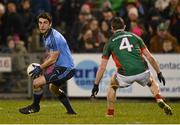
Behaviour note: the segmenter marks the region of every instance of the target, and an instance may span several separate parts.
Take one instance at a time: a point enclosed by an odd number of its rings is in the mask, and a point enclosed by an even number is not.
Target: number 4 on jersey
[[[128,38],[125,37],[124,39],[123,37],[119,48],[120,50],[127,49],[130,53],[132,50],[133,45],[131,44],[130,43],[128,39]]]

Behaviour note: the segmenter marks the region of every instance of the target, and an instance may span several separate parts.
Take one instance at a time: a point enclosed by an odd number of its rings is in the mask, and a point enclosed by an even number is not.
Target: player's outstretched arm
[[[163,84],[164,86],[165,84],[165,79],[163,75],[162,76],[162,72],[161,72],[158,64],[154,57],[152,55],[146,47],[144,50],[143,48],[143,53],[154,69],[156,71],[158,79],[161,83],[162,80]]]
[[[108,60],[107,59],[103,59],[102,58],[101,63],[96,74],[96,77],[94,85],[92,91],[91,97],[95,97],[95,94],[96,96],[99,90],[99,84],[101,80],[106,69],[107,64]]]
[[[41,64],[41,68],[44,69],[53,64],[54,64],[59,56],[60,52],[58,51],[52,51],[54,52],[49,52],[49,55],[47,59]]]

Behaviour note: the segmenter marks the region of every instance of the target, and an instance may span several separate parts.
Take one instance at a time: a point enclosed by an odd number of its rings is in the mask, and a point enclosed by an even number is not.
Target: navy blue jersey
[[[61,33],[60,33],[56,30],[52,28],[51,28],[47,36],[43,37],[43,42],[45,47],[48,52],[55,51],[59,51],[60,53],[60,54],[55,64],[55,67],[61,66],[62,67],[66,67],[72,69],[74,68],[74,62],[72,57],[71,52],[67,43],[67,42]]]

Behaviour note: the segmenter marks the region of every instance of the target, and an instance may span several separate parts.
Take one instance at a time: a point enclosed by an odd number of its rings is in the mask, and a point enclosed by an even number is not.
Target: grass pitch
[[[164,114],[164,113],[157,105],[154,101],[150,102],[149,100],[148,102],[142,101],[138,102],[133,100],[127,101],[126,101],[119,99],[117,100],[116,105],[115,116],[111,118],[105,116],[106,108],[106,100],[104,99],[105,100],[100,99],[91,101],[92,100],[82,100],[72,99],[71,101],[74,108],[78,114],[76,115],[69,115],[65,114],[65,110],[61,103],[56,100],[43,100],[41,103],[41,108],[40,112],[28,115],[24,115],[19,113],[18,110],[20,107],[28,106],[27,105],[31,104],[31,100],[0,100],[0,124],[180,124],[180,104],[176,103],[168,103],[171,105],[174,114],[172,116],[168,116]]]

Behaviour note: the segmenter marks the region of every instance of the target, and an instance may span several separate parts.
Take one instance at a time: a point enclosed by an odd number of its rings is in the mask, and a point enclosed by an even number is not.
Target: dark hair
[[[40,13],[37,17],[37,20],[39,20],[39,18],[47,19],[51,24],[52,22],[52,16],[47,12],[42,12],[44,13]]]
[[[114,17],[112,21],[111,20],[111,25],[114,30],[120,29],[124,29],[125,26],[124,21],[121,17]]]

